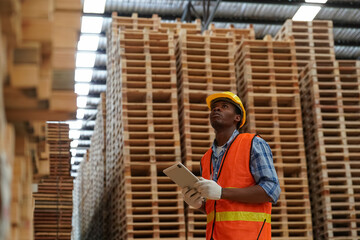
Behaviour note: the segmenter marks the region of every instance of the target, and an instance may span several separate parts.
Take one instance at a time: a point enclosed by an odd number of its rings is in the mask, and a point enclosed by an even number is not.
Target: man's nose
[[[214,106],[212,110],[213,111],[220,111],[220,107],[218,106]]]

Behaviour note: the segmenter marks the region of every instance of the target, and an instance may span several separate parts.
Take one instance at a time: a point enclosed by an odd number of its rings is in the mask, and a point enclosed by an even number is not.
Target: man
[[[271,150],[266,142],[253,134],[239,134],[238,130],[245,124],[246,113],[242,103],[238,96],[230,92],[211,94],[206,100],[210,111],[210,122],[215,131],[215,139],[212,146],[204,155],[201,160],[201,171],[202,177],[195,185],[193,189],[185,188],[182,191],[185,201],[192,207],[202,209],[207,215],[206,240],[233,240],[271,239],[271,209],[272,203],[276,203],[280,194],[280,190],[278,178],[274,168]]]

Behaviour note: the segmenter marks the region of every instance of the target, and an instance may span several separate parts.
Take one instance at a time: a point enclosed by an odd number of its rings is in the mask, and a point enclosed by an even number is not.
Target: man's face
[[[211,104],[210,121],[210,122],[212,126],[215,130],[219,130],[225,128],[229,128],[235,125],[235,129],[237,124],[241,119],[241,115],[237,114],[236,113],[235,106],[232,104],[226,101],[218,101],[216,102]]]

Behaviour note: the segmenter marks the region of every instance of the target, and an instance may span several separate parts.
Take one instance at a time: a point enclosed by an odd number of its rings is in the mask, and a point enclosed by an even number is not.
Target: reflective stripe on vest
[[[258,212],[247,212],[241,211],[237,212],[233,211],[234,212],[216,212],[216,222],[225,221],[246,221],[259,222],[263,222],[265,218],[266,219],[266,223],[271,223],[271,214],[264,213]],[[214,211],[213,211],[207,215],[207,223],[213,221],[214,217]]]

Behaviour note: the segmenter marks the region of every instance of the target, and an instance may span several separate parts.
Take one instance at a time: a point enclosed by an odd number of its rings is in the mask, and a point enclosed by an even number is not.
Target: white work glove
[[[188,187],[186,187],[182,189],[182,194],[185,202],[189,205],[197,209],[201,207],[203,203],[203,199],[200,194],[196,189],[191,189]]]
[[[215,181],[211,180],[203,179],[205,178],[200,178],[200,181],[196,182],[194,185],[194,186],[197,190],[197,191],[201,193],[201,196],[207,199],[217,200],[221,199],[222,191],[222,187],[218,185]]]

